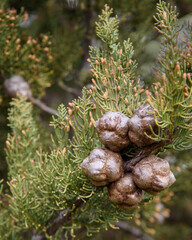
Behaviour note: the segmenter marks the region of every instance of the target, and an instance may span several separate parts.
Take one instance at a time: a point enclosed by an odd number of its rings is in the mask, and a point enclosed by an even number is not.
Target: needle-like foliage
[[[112,10],[106,5],[96,25],[97,36],[102,40],[101,48],[90,47],[90,62],[93,75],[91,90],[83,89],[82,96],[70,103],[67,108],[63,104],[58,107],[58,115],[54,116],[50,126],[54,126],[55,134],[51,136],[50,152],[43,152],[38,130],[32,116],[32,105],[21,98],[12,101],[8,119],[13,133],[8,135],[6,153],[9,170],[9,180],[10,192],[0,200],[0,207],[5,204],[5,208],[0,214],[0,234],[5,234],[4,239],[16,239],[24,231],[35,229],[36,233],[48,239],[59,239],[60,234],[66,237],[70,234],[72,238],[77,239],[75,235],[84,228],[88,235],[110,227],[115,227],[114,223],[120,220],[126,220],[132,217],[134,210],[124,210],[109,200],[106,187],[97,187],[93,185],[81,170],[80,165],[93,149],[103,147],[96,133],[95,122],[104,113],[111,111],[118,111],[131,118],[137,108],[147,102],[153,107],[155,120],[159,128],[158,133],[154,133],[154,139],[158,142],[167,140],[169,147],[173,147],[178,150],[183,150],[191,147],[191,109],[192,105],[191,74],[191,25],[187,26],[183,34],[184,38],[180,40],[179,35],[180,27],[178,27],[176,10],[165,3],[160,1],[157,7],[158,12],[156,16],[156,28],[164,36],[164,44],[158,59],[158,65],[155,70],[153,94],[146,90],[147,100],[143,94],[145,90],[136,74],[137,63],[133,58],[133,48],[129,39],[121,43],[118,39],[118,17],[112,17]],[[134,146],[127,150],[130,156],[135,154],[139,148]],[[145,194],[140,206],[152,199],[149,195]],[[8,215],[8,222],[5,217]]]

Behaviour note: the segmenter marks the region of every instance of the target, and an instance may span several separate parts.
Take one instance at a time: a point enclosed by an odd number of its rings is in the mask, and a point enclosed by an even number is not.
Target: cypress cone
[[[111,182],[118,180],[122,175],[123,174],[122,159],[120,154],[119,153],[115,153],[105,148],[97,148],[93,150],[92,150],[91,154],[82,162],[80,166],[85,174],[95,186],[104,186]]]
[[[170,169],[169,163],[165,160],[158,157],[154,155],[150,155],[142,160],[138,163],[136,165],[133,169],[133,178],[136,185],[140,188],[153,195],[157,195],[160,192],[169,187],[175,182],[175,178],[173,174]]]
[[[121,178],[115,182],[114,182],[108,187],[109,199],[113,202],[119,204],[120,207],[124,209],[128,209],[133,207],[139,203],[142,200],[143,196],[143,191],[136,186],[133,180],[133,178],[132,173],[127,173]]]
[[[155,141],[146,136],[146,134],[149,136],[154,137],[151,131],[150,125],[155,133],[156,131],[157,133],[158,127],[155,123],[155,120],[153,114],[153,108],[149,105],[145,105],[140,107],[134,112],[134,113],[132,117],[129,122],[129,130],[128,134],[130,141],[134,143],[138,146],[141,147],[154,143]]]
[[[24,97],[28,98],[32,97],[32,92],[28,83],[19,75],[15,75],[10,78],[11,79],[6,79],[3,85],[4,90],[7,95],[15,98],[17,95],[18,94]]]
[[[129,121],[130,119],[126,116],[123,114],[119,112],[110,112],[112,111],[105,113],[101,118],[96,121],[96,129],[100,140],[104,145],[107,148],[115,152],[118,152],[127,147],[130,143],[130,141],[128,137]]]

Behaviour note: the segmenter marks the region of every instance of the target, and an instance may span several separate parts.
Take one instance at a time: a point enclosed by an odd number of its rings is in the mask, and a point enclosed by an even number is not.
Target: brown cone
[[[97,186],[104,186],[111,182],[115,181],[121,177],[123,173],[122,160],[121,155],[117,153],[115,153],[107,149],[103,148],[95,148],[91,153],[80,165],[83,171],[93,184]]]
[[[32,95],[32,93],[29,85],[22,77],[18,75],[14,75],[9,79],[5,80],[3,86],[5,93],[11,97],[16,97],[17,95],[17,94],[27,98],[30,98]]]
[[[100,140],[105,146],[106,147],[115,152],[118,152],[127,147],[130,143],[128,136],[129,122],[129,118],[123,114],[119,112],[108,112],[101,117],[101,118],[96,121],[96,129]]]
[[[125,209],[129,209],[129,208],[133,207],[141,201],[143,196],[143,191],[136,186],[133,180],[132,173],[127,173],[121,178],[115,182],[111,184],[108,188],[109,197],[112,202],[119,204],[119,206]]]
[[[153,110],[151,106],[149,105],[145,105],[140,107],[134,112],[134,113],[132,117],[129,122],[129,130],[128,134],[130,141],[136,144],[137,146],[142,147],[150,144],[154,142],[156,142],[145,135],[147,134],[149,136],[154,137],[151,131],[150,125],[151,126],[154,132],[157,133],[158,128],[155,122],[153,114]]]
[[[170,169],[169,163],[165,160],[155,156],[156,155],[150,155],[142,160],[138,163],[136,165],[133,169],[133,178],[136,185],[140,188],[153,195],[157,195],[160,192],[169,187],[175,182],[175,178],[173,174]]]

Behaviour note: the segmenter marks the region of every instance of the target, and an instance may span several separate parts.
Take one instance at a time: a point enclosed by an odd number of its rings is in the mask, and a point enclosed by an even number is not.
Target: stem
[[[125,172],[129,172],[132,171],[133,167],[140,161],[144,158],[152,154],[160,149],[165,146],[169,145],[172,141],[173,140],[167,140],[163,141],[160,142],[156,143],[155,143],[148,145],[147,146],[142,148],[138,154],[130,160],[125,162],[124,165],[124,170]]]
[[[80,93],[77,89],[73,88],[70,87],[65,85],[64,83],[60,82],[57,84],[65,91],[69,93],[75,95],[73,96],[77,97],[81,94]]]
[[[5,75],[4,75],[0,73],[0,77],[4,82],[6,79]]]
[[[127,222],[121,221],[119,221],[119,222],[115,224],[118,227],[122,230],[130,234],[138,239],[143,240],[151,240],[153,239],[149,236],[145,234],[141,231],[142,230],[134,226],[130,226]]]
[[[72,213],[76,211],[76,209],[82,206],[83,202],[81,199],[80,200],[76,200],[76,202],[74,204],[74,209],[71,211],[69,211],[65,210],[60,212],[58,216],[54,221],[53,219],[53,222],[48,225],[50,226],[47,226],[47,230],[46,231],[49,236],[51,236],[55,234],[59,228],[71,222]]]
[[[32,97],[28,99],[30,100],[30,101],[37,106],[42,110],[50,114],[57,115],[58,113],[59,112],[54,109],[49,107],[38,99],[36,99]]]
[[[43,235],[33,235],[31,240],[47,240],[47,238]]]

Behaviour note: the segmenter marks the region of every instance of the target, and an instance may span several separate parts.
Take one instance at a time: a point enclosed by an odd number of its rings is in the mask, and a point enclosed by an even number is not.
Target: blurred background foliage
[[[30,83],[34,96],[39,98],[51,107],[56,108],[61,103],[67,104],[67,102],[81,94],[81,89],[85,84],[88,88],[91,81],[91,76],[87,59],[89,55],[89,45],[101,45],[95,36],[95,22],[103,7],[106,3],[114,9],[114,13],[117,14],[120,21],[120,36],[122,40],[130,38],[133,43],[135,51],[135,57],[138,63],[138,73],[146,86],[150,86],[153,81],[153,67],[159,50],[161,40],[158,34],[154,29],[153,25],[154,21],[153,18],[156,8],[157,1],[153,0],[118,0],[35,0],[31,1],[25,0],[0,0],[0,8],[4,7],[4,12],[0,12],[1,26],[3,19],[8,25],[11,17],[6,17],[11,13],[5,9],[16,9],[18,13],[14,13],[16,24],[10,29],[5,27],[4,32],[2,26],[0,29],[0,47],[1,45],[0,68],[0,177],[6,179],[7,170],[4,152],[5,140],[9,129],[7,126],[7,109],[10,99],[3,94],[2,84],[4,79],[8,78],[15,74],[20,74]],[[172,164],[175,171],[177,180],[170,192],[162,193],[165,194],[154,198],[151,203],[138,210],[135,219],[129,222],[129,226],[125,229],[120,231],[110,230],[106,232],[101,232],[93,238],[97,240],[106,239],[120,240],[129,239],[136,239],[177,240],[181,239],[188,240],[192,239],[192,181],[191,172],[192,168],[191,159],[191,151],[177,154],[166,152],[164,157],[167,157]],[[49,146],[49,136],[51,132],[48,128],[48,124],[50,120],[50,115],[35,108],[34,115],[40,126],[43,144],[47,149]],[[179,18],[182,20],[192,21],[192,0],[169,0],[171,4],[176,5],[179,13]],[[11,56],[6,60],[4,48],[9,48]],[[36,73],[34,73],[32,66],[35,65]],[[42,57],[42,61],[38,62],[40,57]]]

